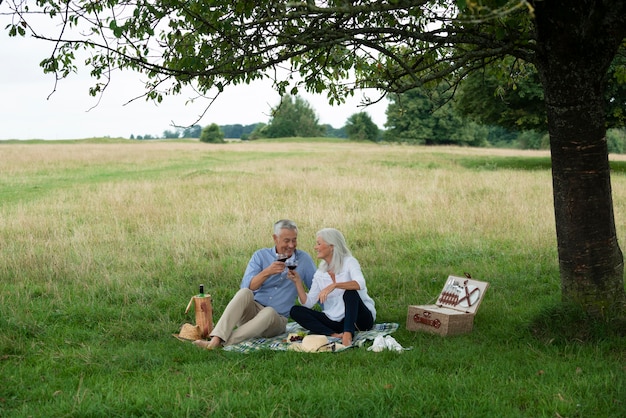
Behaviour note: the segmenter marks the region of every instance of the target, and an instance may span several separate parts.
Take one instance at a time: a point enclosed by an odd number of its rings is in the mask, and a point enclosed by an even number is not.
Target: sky
[[[79,66],[79,72],[55,85],[54,75],[44,74],[39,65],[40,61],[51,54],[52,44],[27,38],[9,38],[2,23],[0,30],[0,140],[13,139],[46,139],[50,140],[91,138],[98,137],[127,138],[147,134],[158,137],[166,130],[175,130],[174,126],[207,125],[214,123],[218,125],[268,123],[271,108],[279,103],[280,98],[267,81],[248,85],[227,87],[202,118],[198,120],[208,103],[202,101],[187,104],[192,92],[167,97],[158,105],[143,98],[130,101],[144,93],[141,75],[130,72],[119,72],[114,75],[110,86],[99,100],[89,95],[89,87],[95,84],[87,68]],[[314,109],[321,124],[329,124],[336,128],[344,126],[348,117],[357,112],[366,111],[381,130],[386,120],[385,111],[389,102],[385,100],[366,108],[360,107],[363,93],[358,93],[341,106],[329,106],[325,95],[300,94]],[[374,100],[376,92],[368,92]]]

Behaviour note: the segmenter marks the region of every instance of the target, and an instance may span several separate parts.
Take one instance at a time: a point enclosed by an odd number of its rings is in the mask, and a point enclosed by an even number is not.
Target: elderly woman
[[[325,228],[317,232],[315,249],[318,259],[321,259],[310,289],[307,293],[297,272],[293,271],[288,273],[288,277],[296,286],[299,301],[302,306],[295,305],[291,308],[290,317],[314,334],[320,334],[340,338],[344,346],[351,346],[355,331],[369,330],[373,327],[376,316],[375,303],[368,295],[365,280],[358,261],[352,255],[341,232],[332,228]],[[322,312],[311,309],[318,301],[323,307]]]

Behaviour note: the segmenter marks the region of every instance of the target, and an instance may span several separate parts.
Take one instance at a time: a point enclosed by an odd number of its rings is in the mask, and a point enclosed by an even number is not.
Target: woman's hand
[[[327,299],[329,294],[336,288],[336,283],[333,283],[328,286],[321,291],[319,295],[319,302],[321,303],[325,303]]]
[[[289,270],[287,273],[287,278],[293,282],[295,284],[302,281],[297,271],[295,270]]]
[[[293,282],[297,290],[298,298],[302,304],[306,303],[307,299],[307,294],[300,276],[296,270],[291,270],[287,272],[287,279]]]

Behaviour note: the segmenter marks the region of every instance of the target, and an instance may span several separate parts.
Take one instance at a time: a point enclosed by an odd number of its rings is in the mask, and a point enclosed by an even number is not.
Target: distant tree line
[[[297,137],[305,138],[312,137],[326,137],[343,138],[353,140],[368,140],[375,141],[379,140],[378,127],[374,124],[369,116],[364,112],[351,116],[343,127],[336,129],[329,124],[321,125],[314,110],[308,102],[299,96],[284,96],[278,106],[273,110],[270,121],[266,124],[258,123],[250,133],[240,137],[244,140],[253,140],[263,138],[274,138]]]
[[[454,92],[445,84],[416,88],[403,93],[389,96],[390,103],[386,111],[387,118],[384,129],[380,129],[365,111],[349,115],[344,126],[337,129],[327,124],[321,125],[314,110],[306,100],[299,96],[284,96],[274,110],[268,123],[219,125],[214,124],[204,127],[197,125],[185,128],[164,131],[162,139],[194,138],[204,142],[222,142],[226,139],[255,140],[263,138],[312,137],[330,137],[361,141],[380,141],[427,145],[450,145],[531,149],[547,149],[549,145],[543,95],[534,71],[527,68],[525,77],[508,84],[498,79],[487,67],[482,74],[474,73]],[[612,118],[609,118],[610,128],[606,134],[610,153],[626,153],[626,133],[623,114],[619,100],[607,101]],[[131,134],[131,139],[156,139],[149,134],[134,138]],[[622,95],[623,91],[617,91],[616,95]]]
[[[345,126],[337,129],[327,124],[321,125],[314,110],[308,102],[299,96],[285,96],[273,111],[269,122],[244,125],[240,124],[220,125],[212,124],[203,128],[197,125],[182,129],[164,131],[162,138],[169,139],[198,139],[203,142],[222,142],[227,139],[253,140],[263,138],[305,137],[328,137],[376,141],[380,139],[378,127],[374,124],[368,114],[364,112],[351,116]],[[148,135],[134,137],[132,134],[130,139],[155,139],[155,137]]]

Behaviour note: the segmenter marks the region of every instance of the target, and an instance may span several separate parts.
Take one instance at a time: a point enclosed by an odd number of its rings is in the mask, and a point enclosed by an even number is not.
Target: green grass
[[[526,152],[510,157],[473,150],[355,144],[342,141],[260,141],[216,146],[183,141],[142,143],[94,140],[71,143],[14,143],[1,145],[0,181],[0,417],[178,417],[182,416],[319,417],[622,417],[626,410],[626,337],[587,326],[584,317],[561,306],[551,199],[549,159]],[[374,353],[360,348],[336,354],[266,352],[247,354],[199,350],[172,337],[184,322],[193,322],[193,313],[184,314],[186,304],[201,282],[212,295],[217,318],[237,289],[248,258],[257,247],[271,245],[271,222],[281,217],[291,217],[300,225],[299,248],[312,253],[315,231],[328,225],[341,229],[362,266],[378,311],[378,322],[398,322],[402,326],[393,336],[411,351]],[[405,330],[408,304],[432,304],[448,275],[467,273],[490,284],[470,334],[446,338]],[[619,237],[625,233],[626,179],[617,174],[612,181]]]

